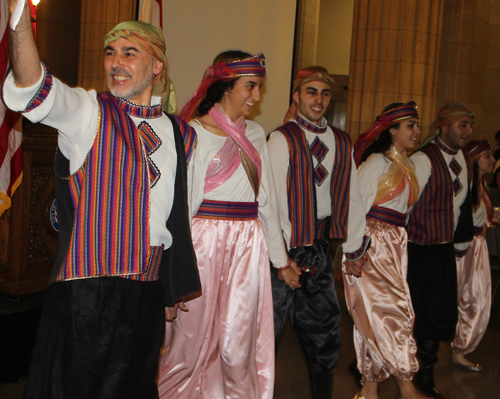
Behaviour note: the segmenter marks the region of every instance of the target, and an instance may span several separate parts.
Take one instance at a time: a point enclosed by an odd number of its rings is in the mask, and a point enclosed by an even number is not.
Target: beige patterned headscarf
[[[116,26],[108,33],[104,37],[104,47],[106,47],[109,43],[119,39],[124,38],[138,45],[149,53],[157,60],[163,63],[163,71],[157,76],[153,90],[153,95],[162,97],[164,105],[168,105],[168,113],[174,113],[176,108],[175,102],[175,91],[167,73],[166,67],[167,67],[165,51],[166,51],[166,46],[163,34],[159,29],[152,25],[141,21],[129,21],[120,23]]]

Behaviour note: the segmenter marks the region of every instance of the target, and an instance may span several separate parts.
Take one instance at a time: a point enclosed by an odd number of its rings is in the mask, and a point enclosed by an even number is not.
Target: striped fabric
[[[455,196],[459,194],[463,188],[463,187],[460,181],[457,176],[457,178],[453,180],[453,191]]]
[[[67,255],[56,280],[67,280],[79,278],[102,276],[129,276],[145,272],[150,261],[149,250],[149,208],[150,196],[147,160],[140,137],[132,120],[120,107],[114,97],[107,92],[98,96],[100,108],[99,125],[96,138],[84,164],[70,179],[70,188],[75,210],[72,234]],[[143,278],[149,278],[149,271]]]
[[[235,202],[223,201],[207,200],[205,199],[202,203],[195,217],[213,219],[236,220],[244,221],[245,220],[255,220],[258,216],[258,202]]]
[[[151,246],[149,251],[149,255],[144,273],[134,274],[127,276],[128,279],[139,281],[155,281],[159,279],[159,275],[160,267],[164,251],[164,245],[159,246]]]
[[[427,184],[415,205],[408,222],[408,240],[423,245],[429,245],[447,243],[453,241],[454,233],[454,205],[453,184],[448,167],[442,155],[438,146],[434,143],[430,143],[421,149],[429,158],[432,166],[432,171]],[[472,170],[470,158],[464,151],[464,154],[469,172],[468,175],[469,185],[472,177]]]
[[[459,152],[457,151],[452,149],[447,146],[438,138],[434,143],[440,150],[452,156],[454,156]]]
[[[314,170],[314,174],[315,182],[320,187],[329,174],[325,167],[320,163],[319,163]]]
[[[25,111],[23,112],[28,112],[38,107],[46,98],[52,87],[53,81],[53,77],[50,69],[45,64],[44,71],[45,74],[43,83],[38,91],[29,103]]]
[[[455,196],[463,189],[463,187],[459,179],[459,175],[462,170],[462,168],[455,158],[453,158],[449,165],[449,167],[455,175],[456,177],[453,181],[453,189]]]
[[[313,123],[309,121],[303,117],[297,112],[295,116],[295,121],[302,127],[314,133],[322,133],[326,132],[327,128],[327,125],[325,119],[321,119],[325,126],[320,126]]]
[[[289,153],[289,167],[287,184],[288,206],[288,211],[291,228],[290,248],[311,245],[316,237],[316,196],[314,172],[310,149],[301,127],[294,122],[290,122],[276,129],[281,132],[287,141]],[[349,136],[341,130],[332,127],[336,142],[336,152],[333,170],[340,173],[332,173],[330,191],[332,207],[332,216],[330,225],[329,238],[347,239],[347,221],[349,209],[349,195],[351,166],[351,142]]]
[[[449,165],[450,168],[454,174],[458,177],[458,176],[462,170],[462,166],[457,162],[455,158],[453,158]]]
[[[407,214],[405,212],[404,214],[391,209],[377,206],[373,206],[370,210],[367,215],[367,217],[388,223],[400,227],[404,227],[406,223]]]
[[[369,246],[370,241],[370,237],[369,239],[366,235],[364,236],[363,237],[363,241],[361,246],[357,251],[349,253],[344,254],[347,260],[350,261],[355,261],[361,259],[361,258],[365,253]]]
[[[174,115],[171,115],[176,121],[179,127],[184,140],[185,151],[186,155],[186,161],[188,165],[190,161],[193,153],[194,148],[196,147],[197,137],[196,131],[181,118]]]
[[[321,163],[324,159],[329,151],[328,147],[317,137],[316,137],[310,147],[311,152],[317,160],[317,161]]]
[[[234,73],[239,77],[244,76],[257,76],[266,77],[266,68],[265,58],[263,54],[259,54],[254,56],[249,57],[242,60],[238,60],[231,62],[224,62],[227,67]]]
[[[160,178],[161,177],[161,173],[159,169],[151,158],[150,156],[160,147],[162,143],[160,138],[156,134],[153,129],[146,121],[142,121],[137,129],[141,136],[145,151],[147,156],[149,177],[150,184],[150,188],[154,187]]]
[[[335,159],[331,179],[330,193],[332,201],[332,222],[330,228],[330,238],[338,238],[347,239],[347,227],[349,207],[350,189],[350,180],[352,165],[351,159],[352,144],[348,134],[337,128],[331,127],[334,133],[336,140],[336,148]],[[363,242],[363,253],[365,247]]]
[[[162,115],[162,108],[161,104],[153,106],[142,106],[134,104],[124,99],[116,98],[119,105],[128,115],[136,117],[143,119],[150,119],[157,118]]]

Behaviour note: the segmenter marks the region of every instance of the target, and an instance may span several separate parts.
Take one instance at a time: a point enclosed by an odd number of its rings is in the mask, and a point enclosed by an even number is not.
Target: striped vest
[[[148,267],[159,247],[150,247],[149,237],[150,187],[150,172],[143,142],[133,121],[119,105],[114,97],[107,92],[98,96],[99,110],[99,121],[94,142],[81,168],[68,178],[69,161],[58,152],[56,159],[56,194],[60,224],[60,241],[55,265],[50,281],[60,281],[99,276],[117,276],[146,281],[157,278],[157,270],[152,270]],[[176,118],[172,124],[178,123],[183,136],[185,152],[191,154],[196,135],[186,133],[192,130],[186,123]],[[163,250],[156,255],[155,265],[159,264]]]
[[[431,142],[420,150],[427,155],[431,163],[431,174],[427,183],[419,199],[416,203],[410,215],[408,222],[408,240],[421,245],[432,245],[453,242],[456,234],[454,230],[454,199],[453,184],[448,166],[438,147]],[[470,208],[470,192],[469,188],[472,177],[472,161],[467,153],[463,152],[467,167],[468,175],[467,197],[461,209],[464,208],[461,214],[457,228],[457,233],[462,230],[460,222],[465,220],[467,225],[469,224],[469,215],[472,222],[472,214]]]
[[[289,167],[287,181],[288,211],[291,228],[290,249],[313,244],[314,239],[325,237],[346,239],[349,204],[350,176],[352,164],[351,152],[352,146],[350,138],[346,133],[334,127],[330,127],[334,134],[336,144],[334,165],[331,174],[330,192],[332,211],[328,233],[325,226],[316,219],[317,212],[316,193],[314,174],[314,166],[309,145],[302,128],[294,122],[290,122],[276,129],[281,132],[287,141],[289,154]]]

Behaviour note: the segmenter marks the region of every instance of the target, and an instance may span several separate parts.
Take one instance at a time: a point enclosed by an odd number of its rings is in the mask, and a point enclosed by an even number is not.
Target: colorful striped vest
[[[314,174],[314,166],[309,145],[302,128],[294,122],[290,122],[276,129],[281,132],[287,141],[289,153],[289,165],[287,187],[289,219],[291,223],[291,230],[290,249],[313,244],[314,239],[325,237],[341,239],[347,239],[347,225],[349,208],[350,176],[352,164],[351,152],[352,146],[350,138],[347,133],[330,126],[334,134],[336,144],[334,165],[331,175],[330,195],[331,197],[332,211],[328,233],[322,230],[322,224],[317,221],[316,198],[316,192]]]
[[[147,157],[142,140],[133,121],[119,105],[114,97],[107,92],[98,96],[99,110],[99,121],[94,142],[82,167],[70,177],[59,171],[69,170],[66,159],[60,161],[60,153],[56,158],[56,194],[60,224],[60,243],[55,265],[51,280],[60,281],[99,276],[120,276],[133,279],[146,280],[158,278],[149,274],[148,264],[151,260],[149,237],[150,180]],[[189,147],[192,141],[183,136],[185,147]],[[161,251],[158,255],[161,260]]]
[[[432,245],[453,242],[456,235],[463,231],[459,226],[464,224],[469,225],[469,220],[472,240],[472,213],[470,207],[470,192],[469,187],[467,197],[463,205],[459,222],[456,233],[454,229],[454,200],[453,185],[448,166],[439,149],[434,143],[430,143],[420,150],[427,155],[431,163],[431,175],[419,199],[416,203],[410,215],[408,222],[408,240],[421,245]],[[469,186],[472,178],[472,161],[467,153],[463,152],[468,171]],[[465,230],[464,237],[469,236]]]

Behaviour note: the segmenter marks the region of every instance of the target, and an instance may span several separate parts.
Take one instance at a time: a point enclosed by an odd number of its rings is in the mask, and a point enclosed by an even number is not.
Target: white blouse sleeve
[[[365,215],[369,212],[375,200],[378,189],[378,178],[384,173],[388,166],[388,164],[385,160],[383,155],[379,154],[372,154],[366,161],[361,164],[358,170],[358,178],[360,194],[362,198]]]
[[[259,218],[263,227],[268,247],[269,256],[274,267],[284,267],[287,263],[288,259],[281,227],[279,210],[275,184],[268,148],[266,144],[265,137],[263,131],[263,138],[262,145],[259,151],[262,163],[262,173],[258,199],[259,203]]]
[[[369,239],[365,238],[366,216],[359,187],[357,171],[355,162],[351,153],[351,158],[352,166],[350,178],[350,195],[348,219],[348,235],[347,240],[342,246],[343,251],[346,255],[348,260],[356,260],[363,256],[369,243]]]
[[[287,190],[288,168],[289,157],[287,141],[280,131],[276,131],[271,133],[267,144],[270,157],[270,162],[274,179],[274,183],[276,188],[277,203],[279,210],[282,234],[285,240],[285,243],[289,249],[291,234],[291,225],[288,212],[288,194]]]

